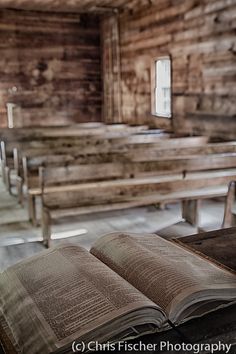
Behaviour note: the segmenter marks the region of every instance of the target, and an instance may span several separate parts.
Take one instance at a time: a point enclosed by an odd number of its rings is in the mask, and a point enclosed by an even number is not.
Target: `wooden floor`
[[[165,210],[160,210],[154,207],[142,208],[137,208],[123,211],[95,214],[88,216],[79,217],[79,219],[64,219],[58,223],[53,228],[53,244],[71,242],[78,244],[88,249],[97,238],[106,233],[117,231],[124,231],[144,233],[157,233],[165,238],[174,237],[179,237],[196,233],[196,229],[181,221],[181,209],[179,203],[168,205]],[[28,257],[44,249],[43,245],[39,242],[41,239],[41,229],[32,227],[27,218],[27,210],[18,205],[15,197],[11,196],[7,193],[1,179],[0,182],[0,271],[26,257]],[[202,222],[212,220],[212,222],[217,221],[223,217],[223,202],[210,201],[204,204],[203,209],[201,214]]]

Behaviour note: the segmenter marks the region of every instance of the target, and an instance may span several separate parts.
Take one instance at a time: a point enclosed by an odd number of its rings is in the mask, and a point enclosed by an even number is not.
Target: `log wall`
[[[153,122],[158,125],[164,122],[169,126],[171,121],[151,117],[151,78],[150,71],[156,57],[170,55],[172,59],[173,79],[173,124],[176,130],[181,132],[186,131],[192,132],[199,131],[214,135],[220,135],[223,127],[229,122],[232,128],[232,121],[235,120],[234,128],[227,129],[230,137],[236,137],[236,120],[235,113],[236,91],[235,81],[236,77],[236,44],[235,40],[236,26],[236,0],[152,0],[152,5],[147,6],[141,11],[137,10],[127,14],[120,15],[121,93],[122,121],[130,123],[140,123]],[[195,119],[192,114],[198,112],[199,116]],[[217,121],[214,120],[214,114],[217,114]]]
[[[93,15],[80,15],[58,14],[10,10],[0,10],[0,107],[3,111],[7,102],[12,102],[17,104],[14,115],[14,126],[51,125],[68,124],[73,122],[94,121],[101,121],[101,89],[100,36],[99,32],[100,26],[99,18]],[[6,121],[2,114],[0,120],[3,126]]]

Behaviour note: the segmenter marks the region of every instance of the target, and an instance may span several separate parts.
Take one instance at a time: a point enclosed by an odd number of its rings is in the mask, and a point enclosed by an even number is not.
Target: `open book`
[[[33,354],[38,353],[72,353],[72,341],[87,343],[94,340],[101,343],[122,341],[151,332],[156,332],[168,329],[168,320],[177,325],[196,316],[200,316],[236,301],[236,276],[178,245],[154,235],[141,235],[114,233],[101,237],[94,245],[90,252],[76,245],[68,244],[47,250],[8,269],[0,275],[1,338],[11,353]]]

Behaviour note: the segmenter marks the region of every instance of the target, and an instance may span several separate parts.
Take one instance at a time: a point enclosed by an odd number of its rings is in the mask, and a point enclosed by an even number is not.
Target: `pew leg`
[[[37,222],[36,204],[36,197],[34,195],[30,195],[29,193],[28,198],[28,209],[29,219],[32,224],[36,227],[38,225]]]
[[[42,223],[43,239],[43,243],[46,248],[48,248],[50,247],[51,235],[51,219],[49,211],[43,208],[42,213]]]
[[[5,170],[6,166],[5,162],[3,159],[1,162],[2,176],[3,183],[6,184]]]
[[[165,202],[162,202],[154,204],[154,207],[158,210],[165,210],[166,208],[166,203]]]
[[[7,165],[5,168],[5,181],[6,187],[9,193],[11,194],[11,181],[10,177],[11,171],[9,167]]]
[[[184,200],[182,203],[182,215],[185,220],[190,224],[194,226],[198,226],[199,222],[199,214],[200,200]]]
[[[17,193],[18,203],[22,205],[23,205],[23,179],[19,176],[18,175],[16,181]]]
[[[232,213],[232,219],[231,226],[234,227],[236,226],[236,214],[234,213]]]
[[[228,191],[225,204],[224,217],[222,225],[222,228],[225,228],[233,226],[232,224],[235,222],[235,217],[232,213],[232,210],[235,199],[236,183],[235,181],[232,181],[229,185]]]

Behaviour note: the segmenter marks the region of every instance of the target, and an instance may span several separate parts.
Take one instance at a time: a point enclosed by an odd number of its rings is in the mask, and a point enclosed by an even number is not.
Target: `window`
[[[8,103],[6,104],[7,108],[7,112],[8,124],[8,128],[13,128],[14,126],[13,113],[13,109],[15,106],[16,105],[12,103]]]
[[[152,113],[157,116],[171,118],[171,61],[169,57],[163,57],[159,58],[155,61],[154,76],[153,80],[154,86],[153,112]]]

